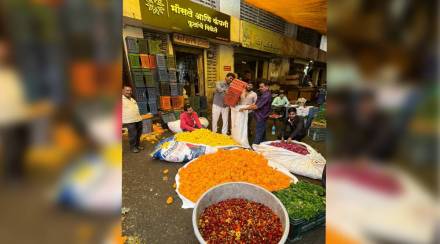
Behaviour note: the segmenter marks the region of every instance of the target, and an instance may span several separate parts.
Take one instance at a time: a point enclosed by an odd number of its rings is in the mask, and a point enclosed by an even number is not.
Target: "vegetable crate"
[[[132,69],[132,80],[134,84],[135,87],[145,87],[144,78],[144,76],[142,70],[138,69]]]
[[[168,74],[167,70],[159,67],[159,65],[157,70],[158,76],[158,80],[161,82],[167,82],[169,81]]]
[[[147,134],[152,132],[152,120],[150,119],[144,119],[143,122],[143,127],[142,134]]]
[[[171,101],[170,96],[160,96],[160,108],[163,110],[171,110],[172,106],[171,105]]]
[[[156,64],[158,68],[162,69],[166,69],[167,67],[167,65],[165,55],[161,54],[157,54],[156,57]]]
[[[146,88],[138,87],[137,89],[136,87],[135,96],[137,101],[139,102],[143,102],[147,101],[146,90]]]
[[[175,109],[182,109],[184,105],[184,97],[182,96],[172,96],[171,99],[172,108]]]
[[[148,104],[150,112],[151,113],[155,115],[158,114],[158,109],[157,102],[155,101],[149,101]]]
[[[163,82],[161,82],[160,85],[160,95],[165,96],[169,96],[171,95],[170,88],[170,87],[169,83]]]
[[[141,68],[141,65],[140,58],[139,54],[135,54],[131,53],[129,54],[128,54],[130,66],[132,68]]]
[[[167,113],[161,113],[161,117],[163,121],[165,124],[169,122],[172,122],[177,120],[175,115],[174,112],[171,112]]]
[[[170,82],[177,82],[177,73],[175,69],[169,69],[168,72],[168,77]]]
[[[326,216],[325,212],[323,212],[308,220],[296,220],[290,219],[290,229],[288,237],[286,243],[293,243],[301,239],[303,234],[324,224],[325,222],[325,216]]]
[[[170,83],[170,95],[173,96],[179,96],[178,85],[175,83]]]
[[[236,87],[241,90],[245,89],[247,87],[247,83],[238,79],[234,79],[232,83],[231,84],[232,87]]]
[[[137,102],[139,109],[140,114],[143,115],[148,113],[148,102]]]
[[[228,93],[232,93],[232,94],[240,96],[242,92],[242,90],[240,90],[231,86],[232,87],[229,87],[227,91]]]
[[[224,98],[224,103],[229,106],[236,106],[238,103],[240,99],[240,95],[235,94],[228,91],[225,95]]]
[[[149,101],[157,101],[157,95],[158,97],[157,90],[156,88],[155,88],[147,88],[148,98]]]
[[[326,139],[327,133],[327,129],[325,128],[310,128],[308,131],[308,136],[314,141],[325,141]]]
[[[136,38],[130,37],[126,37],[126,44],[128,53],[139,53],[139,49],[138,44]]]
[[[141,65],[142,68],[151,68],[149,55],[145,54],[140,54],[139,57],[140,57]]]
[[[153,69],[144,69],[143,72],[146,84],[146,87],[157,87],[157,83],[154,78],[156,75],[156,71]]]
[[[142,39],[137,39],[137,43],[139,48],[139,53],[143,54],[147,54],[148,52],[148,40]]]
[[[154,55],[148,55],[149,62],[149,66],[151,67],[148,67],[153,69],[157,67],[156,63],[156,59]]]
[[[162,52],[161,47],[162,41],[160,40],[148,40],[148,46],[150,55],[151,54],[160,54]]]

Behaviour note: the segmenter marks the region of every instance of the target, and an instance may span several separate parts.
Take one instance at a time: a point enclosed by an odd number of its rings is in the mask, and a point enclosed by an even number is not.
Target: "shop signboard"
[[[230,30],[231,20],[230,16],[188,0],[140,0],[140,5],[142,20],[146,25],[148,25],[161,28],[170,29],[175,32],[196,36],[210,38],[225,41],[230,41]]]
[[[175,33],[173,35],[173,42],[177,44],[189,46],[192,46],[202,48],[209,48],[209,41],[204,39],[199,38],[181,34]]]
[[[224,66],[224,71],[231,71],[231,66]]]
[[[245,21],[241,21],[241,32],[240,41],[243,47],[254,49],[281,55],[282,53],[282,49],[284,37],[283,35],[279,34],[261,27],[255,25]]]

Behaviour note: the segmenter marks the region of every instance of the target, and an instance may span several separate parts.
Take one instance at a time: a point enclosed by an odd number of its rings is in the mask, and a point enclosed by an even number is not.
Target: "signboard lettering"
[[[157,27],[171,29],[181,33],[215,39],[226,41],[230,41],[230,16],[188,0],[140,0],[142,20],[145,24]]]
[[[184,45],[193,46],[203,48],[209,48],[209,41],[202,39],[194,37],[176,33],[173,34],[173,39],[174,43]]]

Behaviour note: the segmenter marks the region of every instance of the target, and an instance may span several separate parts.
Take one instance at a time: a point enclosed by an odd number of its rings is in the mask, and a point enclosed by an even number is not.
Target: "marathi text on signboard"
[[[173,35],[173,39],[174,43],[183,45],[192,46],[203,48],[209,48],[209,41],[207,40],[202,39],[186,35],[175,33]]]
[[[140,0],[142,20],[145,24],[157,27],[171,29],[177,32],[198,36],[221,40],[226,41],[230,41],[230,16],[187,0]]]

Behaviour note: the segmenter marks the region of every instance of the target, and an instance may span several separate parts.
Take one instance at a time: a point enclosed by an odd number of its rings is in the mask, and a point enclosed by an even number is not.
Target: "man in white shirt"
[[[128,129],[130,149],[133,153],[137,153],[145,148],[140,145],[140,139],[142,132],[142,118],[139,111],[139,108],[136,101],[132,96],[132,88],[129,86],[124,86],[122,93],[122,103],[123,107],[122,114],[122,120],[123,126]]]
[[[257,95],[253,90],[253,84],[249,82],[246,88],[241,95],[241,97],[239,105],[250,105],[255,104],[257,99]],[[252,118],[253,116],[253,112],[251,111],[249,111],[248,116],[248,135],[251,135],[251,129],[250,131]]]

